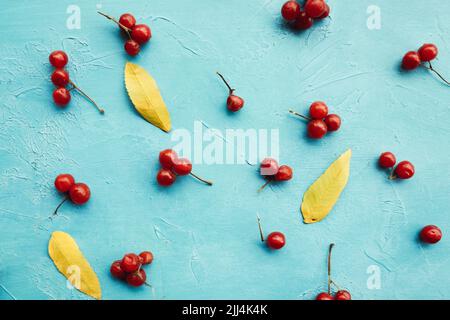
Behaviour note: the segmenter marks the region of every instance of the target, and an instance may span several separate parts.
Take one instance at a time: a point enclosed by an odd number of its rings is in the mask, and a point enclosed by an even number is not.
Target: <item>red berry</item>
[[[321,120],[316,119],[309,122],[307,128],[308,135],[312,138],[317,139],[321,139],[327,133],[328,129],[326,123],[322,120]]]
[[[131,29],[135,26],[136,22],[136,21],[135,17],[132,14],[128,13],[124,13],[126,14],[122,14],[119,19],[119,23],[125,27]]]
[[[421,64],[421,60],[418,53],[414,51],[409,51],[411,52],[407,52],[403,58],[402,63],[402,68],[406,70],[411,70],[415,69]]]
[[[145,252],[141,252],[139,255],[141,263],[141,264],[146,265],[151,264],[153,260],[153,254],[149,251],[143,251]]]
[[[178,156],[176,152],[174,150],[170,149],[166,149],[166,150],[161,151],[159,155],[159,161],[163,168],[166,169],[172,169],[176,161],[177,163],[178,159]]]
[[[140,25],[136,25],[132,28],[131,35],[132,39],[141,44],[148,42],[151,37],[151,31],[149,27],[147,25],[143,24],[138,24]]]
[[[316,19],[324,19],[328,17],[330,13],[330,9],[329,5],[325,3],[326,8],[324,13],[319,17]]]
[[[137,272],[131,273],[126,276],[126,280],[129,285],[136,287],[138,287],[144,284],[146,280],[146,274],[144,270],[142,269],[141,269]]]
[[[438,227],[434,225],[430,225],[426,226],[421,230],[420,235],[421,240],[427,243],[432,244],[436,243],[440,241],[442,237],[442,232],[439,227]]]
[[[54,182],[55,188],[60,192],[64,193],[69,191],[71,187],[75,184],[75,181],[73,176],[69,174],[61,174],[57,176]]]
[[[128,253],[130,254],[125,254],[122,260],[120,265],[122,270],[127,273],[130,273],[135,272],[140,268],[141,264],[139,257],[136,254],[132,253]]]
[[[277,250],[282,248],[285,244],[285,237],[283,233],[279,232],[273,232],[269,234],[267,238],[267,246],[273,249]]]
[[[49,60],[52,66],[56,67],[57,68],[63,68],[68,62],[68,57],[66,53],[63,51],[59,50],[57,51],[53,51],[49,56]]]
[[[131,39],[126,41],[124,47],[126,52],[131,56],[136,56],[140,51],[140,44],[135,41]]]
[[[282,6],[281,13],[283,18],[288,21],[292,21],[299,17],[301,11],[301,7],[299,3],[295,1],[288,1]]]
[[[162,169],[158,172],[157,177],[157,181],[159,185],[164,186],[168,186],[172,185],[175,181],[176,179],[176,175],[171,171],[167,169]]]
[[[328,131],[336,131],[340,128],[341,124],[341,119],[338,115],[334,114],[329,114],[324,120],[327,127]]]
[[[283,165],[281,166],[280,166],[278,171],[275,176],[275,180],[278,181],[287,181],[291,179],[292,179],[293,173],[292,169],[288,166],[287,165]]]
[[[178,160],[174,165],[173,169],[175,173],[182,176],[190,174],[192,170],[192,164],[190,161],[190,160],[183,158],[179,159]]]
[[[53,99],[56,104],[60,106],[64,106],[68,104],[70,102],[71,98],[70,92],[65,88],[61,87],[54,90],[53,95]]]
[[[395,165],[396,161],[396,158],[394,154],[390,152],[385,152],[381,154],[379,158],[379,165],[384,168],[391,168]]]
[[[121,265],[121,261],[119,260],[112,262],[110,269],[110,273],[111,273],[113,277],[120,279],[125,279],[126,277],[126,273],[122,270]]]
[[[59,87],[64,87],[68,84],[70,79],[69,75],[67,71],[63,69],[57,69],[52,73],[51,78],[51,80],[53,84]]]
[[[414,176],[415,170],[415,169],[412,163],[408,161],[402,161],[396,167],[394,172],[397,177],[401,179],[409,179]]]
[[[320,17],[325,13],[326,9],[326,5],[324,1],[322,0],[308,0],[305,4],[305,5],[304,9],[307,15],[312,18],[318,18]]]
[[[90,198],[90,190],[88,186],[86,184],[82,183],[76,183],[70,188],[69,193],[70,198],[72,202],[78,205],[81,205],[87,202]]]
[[[239,111],[244,105],[244,100],[240,97],[232,94],[231,93],[227,99],[227,107],[230,111],[235,112]]]
[[[326,104],[324,102],[320,101],[317,101],[312,103],[309,110],[310,116],[311,118],[316,119],[324,119],[328,114],[328,108]]]
[[[293,22],[292,26],[294,29],[301,30],[305,30],[310,28],[313,24],[313,20],[311,17],[307,16],[306,12],[302,11],[297,19]]]
[[[271,176],[276,175],[279,169],[279,167],[278,163],[275,159],[269,158],[264,158],[260,165],[260,174],[263,176]]]
[[[321,293],[320,293],[316,296],[316,300],[334,300],[333,296],[330,295],[330,294],[323,292]]]
[[[339,290],[335,295],[335,300],[351,300],[351,295],[348,291],[344,290]]]
[[[421,61],[423,62],[427,62],[432,60],[436,58],[438,54],[438,48],[433,44],[425,44],[419,48],[418,53],[419,56]]]

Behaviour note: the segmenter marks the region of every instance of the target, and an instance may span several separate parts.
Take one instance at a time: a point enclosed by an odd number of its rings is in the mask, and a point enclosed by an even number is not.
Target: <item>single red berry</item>
[[[239,111],[244,105],[244,100],[240,97],[232,94],[231,93],[227,99],[227,107],[230,111],[235,112]]]
[[[403,179],[409,179],[414,176],[415,170],[415,169],[412,163],[408,161],[401,161],[396,167],[394,171],[395,174],[398,178]]]
[[[396,158],[394,154],[390,152],[385,152],[381,154],[379,158],[379,165],[384,168],[391,168],[395,165],[396,161]]]
[[[305,4],[305,5],[304,9],[307,15],[312,18],[318,18],[322,16],[326,10],[326,5],[324,1],[322,0],[308,0]]]
[[[278,181],[287,181],[291,179],[292,179],[293,173],[292,169],[288,166],[287,165],[283,165],[281,166],[280,166],[278,171],[275,176],[275,180]]]
[[[175,181],[176,179],[176,175],[171,171],[167,169],[162,169],[158,172],[157,177],[157,181],[159,185],[164,186],[168,186],[172,185]]]
[[[324,119],[328,114],[328,108],[326,104],[324,102],[320,101],[317,101],[312,103],[309,110],[310,116],[311,118],[316,119]]]
[[[147,25],[143,24],[138,24],[140,25],[135,25],[132,29],[131,34],[131,38],[140,44],[143,44],[149,41],[151,37],[151,31],[149,27]]]
[[[127,275],[126,278],[127,283],[132,286],[137,287],[141,286],[141,285],[145,284],[146,280],[146,274],[144,270],[142,269],[141,268],[138,272],[134,272]]]
[[[120,279],[125,279],[126,277],[126,273],[122,270],[121,266],[121,262],[122,261],[118,260],[112,263],[110,267],[110,273],[111,273],[113,277]]]
[[[421,60],[418,53],[414,51],[408,51],[404,56],[402,60],[402,68],[406,70],[411,70],[415,69],[421,64]]]
[[[341,119],[338,115],[334,114],[329,114],[324,120],[327,127],[328,131],[336,131],[340,128],[341,124]]]
[[[173,170],[175,173],[182,176],[190,174],[192,170],[192,164],[190,160],[183,158],[179,159],[178,160],[174,165]]]
[[[434,225],[430,225],[426,226],[421,230],[420,235],[421,240],[427,243],[432,244],[436,243],[440,241],[442,237],[442,232],[439,227],[438,227]]]
[[[306,14],[306,12],[302,11],[298,17],[293,23],[292,26],[294,29],[301,30],[305,30],[310,28],[313,24],[313,19]]]
[[[423,62],[427,62],[432,60],[436,58],[438,54],[438,49],[436,45],[432,44],[424,44],[419,48],[418,53],[419,56],[421,61]]]
[[[130,39],[126,41],[124,47],[126,52],[131,56],[136,56],[140,51],[140,44],[135,41],[131,39]]]
[[[344,290],[339,290],[335,295],[335,300],[351,300],[351,295],[348,291]]]
[[[52,66],[56,67],[57,68],[63,68],[68,62],[68,58],[67,54],[63,51],[59,50],[55,51],[53,51],[49,56],[49,60]]]
[[[68,104],[70,102],[71,98],[70,92],[65,88],[61,87],[54,90],[53,95],[53,99],[55,103],[56,104],[60,106],[64,106]]]
[[[141,263],[141,264],[146,265],[151,264],[153,260],[153,254],[149,251],[143,251],[145,252],[141,252],[139,255]]]
[[[276,175],[279,169],[279,167],[278,163],[275,159],[269,158],[264,158],[260,165],[260,174],[263,176],[271,176]]]
[[[129,273],[135,272],[141,267],[141,263],[139,258],[136,254],[132,253],[129,253],[124,255],[123,259],[121,261],[121,268],[124,272]]]
[[[272,249],[276,250],[280,249],[284,246],[286,242],[284,234],[280,232],[271,232],[267,237],[267,246],[271,248]]]
[[[136,21],[135,17],[131,14],[129,13],[125,13],[120,16],[119,21],[120,24],[129,29],[131,29],[135,26],[136,22]]]
[[[161,165],[164,169],[172,169],[176,161],[177,163],[178,159],[178,156],[176,152],[174,150],[170,149],[166,149],[166,150],[161,151],[159,155],[159,161]]]
[[[70,188],[69,193],[70,198],[72,202],[78,205],[81,205],[87,202],[90,198],[91,193],[89,188],[86,184],[82,183],[76,183]]]
[[[326,123],[322,120],[316,119],[314,120],[313,120],[308,123],[307,130],[309,137],[316,139],[321,139],[327,133],[328,129]]]
[[[51,76],[51,80],[54,85],[60,87],[64,87],[69,83],[70,79],[69,75],[67,71],[63,69],[56,69],[52,74]]]
[[[281,13],[283,18],[288,21],[292,21],[299,17],[301,11],[301,7],[299,3],[295,1],[288,1],[282,6]]]
[[[316,296],[316,300],[334,300],[334,297],[327,293],[323,292],[321,293],[320,293]]]
[[[316,19],[324,19],[328,17],[330,13],[330,9],[329,5],[325,3],[326,8],[324,13],[319,17]]]
[[[57,176],[54,182],[55,188],[60,192],[64,193],[69,191],[71,187],[75,184],[75,181],[73,176],[69,174],[61,174]]]

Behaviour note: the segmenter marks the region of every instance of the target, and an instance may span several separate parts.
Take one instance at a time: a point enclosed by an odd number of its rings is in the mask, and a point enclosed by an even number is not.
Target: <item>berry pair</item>
[[[266,245],[270,248],[274,250],[278,250],[285,246],[286,242],[286,240],[284,234],[278,231],[270,233],[267,237],[267,239],[265,239],[263,233],[260,221],[260,217],[258,215],[257,218],[258,226],[259,230],[261,239],[262,242],[266,242]]]
[[[92,99],[85,93],[74,83],[71,80],[68,72],[64,68],[68,62],[68,56],[64,51],[58,50],[52,52],[49,56],[50,64],[56,68],[54,72],[52,73],[51,78],[52,83],[57,87],[53,93],[53,99],[56,104],[61,107],[65,106],[70,102],[71,98],[71,91],[75,89],[76,90],[87,99],[103,114],[104,110],[99,107],[93,99]],[[66,87],[69,85],[72,87],[68,89]]]
[[[148,265],[152,263],[153,259],[153,254],[149,251],[145,251],[137,255],[133,253],[126,254],[122,259],[113,262],[110,267],[110,272],[112,276],[118,279],[124,280],[130,285],[136,287],[146,284],[146,272],[142,268],[143,265]]]
[[[127,34],[128,40],[125,42],[124,47],[125,51],[131,56],[136,56],[140,52],[141,46],[149,41],[151,37],[151,30],[148,25],[144,24],[136,24],[136,20],[134,16],[130,13],[126,13],[121,15],[118,22],[115,18],[101,12],[97,12],[100,14],[116,23],[120,28],[123,31]]]
[[[323,0],[306,0],[303,10],[302,9],[301,4],[296,1],[292,0],[287,2],[282,6],[281,13],[283,18],[290,23],[293,28],[299,30],[305,30],[310,28],[313,24],[315,19],[318,20],[328,17],[330,12],[330,8],[327,3]]]
[[[236,112],[240,110],[244,105],[244,100],[240,97],[234,94],[235,89],[231,88],[231,87],[228,83],[223,76],[223,75],[218,72],[217,71],[217,75],[220,77],[227,87],[229,91],[229,94],[226,103],[228,109],[232,112]]]
[[[55,188],[61,193],[65,193],[66,195],[62,202],[58,205],[53,214],[53,215],[57,215],[59,209],[66,200],[70,199],[74,204],[81,205],[87,202],[90,198],[91,193],[89,187],[84,183],[75,183],[75,180],[73,176],[69,174],[61,174],[56,177],[54,182]]]
[[[448,85],[450,85],[450,82],[446,80],[443,76],[434,69],[431,63],[431,61],[437,57],[438,53],[438,49],[436,45],[427,43],[423,45],[419,48],[417,52],[415,51],[410,51],[405,54],[402,60],[402,68],[407,71],[415,69],[422,65],[425,68],[433,72],[440,78]],[[428,63],[427,67],[424,63]]]
[[[258,190],[258,192],[262,191],[268,184],[274,181],[280,182],[285,181],[291,180],[293,176],[293,172],[292,168],[286,165],[279,166],[277,160],[270,158],[264,158],[260,165],[260,174],[267,180],[265,184]]]
[[[307,130],[309,137],[315,139],[320,139],[324,137],[327,133],[339,130],[341,123],[341,118],[336,114],[328,114],[328,107],[323,101],[317,101],[312,103],[309,109],[309,117],[303,115],[291,110],[289,110],[290,113],[300,117],[308,121]]]
[[[397,179],[395,178],[404,179],[408,179],[412,178],[415,172],[415,169],[412,163],[408,161],[402,161],[394,168],[396,162],[396,158],[394,154],[390,152],[385,152],[380,155],[378,162],[381,168],[391,169],[391,173],[389,177],[391,179]]]
[[[177,154],[173,149],[167,149],[160,152],[159,157],[159,161],[162,167],[159,171],[157,175],[157,181],[159,185],[167,187],[171,185],[175,182],[177,175],[181,176],[190,175],[208,185],[212,185],[212,182],[203,179],[193,173],[192,172],[192,164],[189,159],[183,158],[179,158]]]

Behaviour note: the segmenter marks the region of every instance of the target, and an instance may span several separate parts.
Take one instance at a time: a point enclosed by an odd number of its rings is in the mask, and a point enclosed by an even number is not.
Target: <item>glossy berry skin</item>
[[[236,112],[240,110],[244,105],[244,101],[241,97],[231,94],[230,94],[227,99],[227,108],[232,112]]]
[[[313,19],[306,14],[306,12],[302,11],[297,19],[292,23],[292,27],[295,29],[300,30],[305,30],[310,28],[313,24]]]
[[[141,264],[143,265],[147,265],[152,263],[153,259],[153,254],[149,251],[144,251],[139,254]]]
[[[316,19],[324,19],[328,17],[330,13],[330,9],[329,5],[325,3],[326,8],[324,13],[319,17]]]
[[[90,198],[91,193],[89,188],[86,184],[82,183],[76,183],[70,188],[69,192],[69,196],[72,202],[78,205],[81,205],[87,202]]]
[[[279,170],[279,166],[277,161],[275,159],[269,158],[264,158],[260,165],[260,174],[263,176],[271,176],[276,175]]]
[[[164,186],[166,187],[171,185],[175,182],[176,178],[176,175],[171,171],[167,169],[162,169],[158,172],[157,177],[157,181],[159,185]]]
[[[394,154],[390,152],[385,152],[380,155],[378,163],[379,163],[380,167],[385,168],[393,168],[396,162],[396,158]]]
[[[135,272],[141,267],[141,263],[139,258],[136,254],[132,253],[127,253],[129,254],[125,254],[122,260],[120,265],[122,270],[127,273],[130,273]]]
[[[323,292],[317,295],[315,300],[334,300],[334,297],[327,293]]]
[[[281,13],[283,18],[288,21],[292,21],[299,17],[301,11],[301,7],[299,3],[296,1],[291,0],[293,1],[288,1],[282,6]]]
[[[113,277],[120,279],[122,279],[122,280],[126,278],[126,273],[122,270],[121,265],[121,260],[117,260],[112,263],[110,267],[110,272]]]
[[[326,117],[325,117],[324,121],[327,127],[328,131],[330,131],[330,132],[339,130],[339,129],[341,125],[341,119],[338,115],[334,114],[331,114]]]
[[[57,176],[54,182],[55,187],[59,192],[64,193],[69,191],[71,187],[75,184],[75,181],[73,176],[69,174],[61,174]]]
[[[415,69],[421,64],[421,60],[418,53],[414,51],[410,51],[405,54],[402,60],[402,68],[405,70],[411,70]]]
[[[283,165],[281,166],[280,166],[278,171],[275,176],[275,180],[278,181],[287,181],[291,179],[292,179],[293,173],[292,169],[288,166],[287,165]]]
[[[304,9],[308,17],[313,18],[313,19],[318,18],[322,16],[326,10],[326,5],[324,0],[308,0],[305,4]]]
[[[309,111],[310,117],[314,119],[324,119],[328,114],[328,108],[326,104],[324,102],[320,101],[316,101],[311,104]]]
[[[125,13],[120,16],[119,21],[120,24],[129,29],[131,29],[135,26],[136,22],[136,21],[135,17],[131,14],[129,13]]]
[[[51,65],[57,68],[63,68],[68,62],[68,58],[67,54],[64,51],[58,50],[57,51],[53,51],[49,56],[49,61]]]
[[[403,179],[408,179],[412,178],[415,172],[415,169],[411,162],[407,161],[401,161],[396,167],[394,171],[395,174],[398,178]]]
[[[142,269],[141,269],[137,272],[131,273],[126,276],[126,280],[129,285],[136,287],[138,287],[144,284],[145,284],[146,278],[146,274],[144,270]]]
[[[314,139],[320,139],[325,136],[328,131],[328,129],[326,123],[322,120],[320,120],[316,119],[309,122],[307,128],[308,136]]]
[[[423,228],[420,233],[420,237],[423,242],[427,243],[432,244],[436,243],[440,241],[442,237],[442,232],[439,227],[438,227],[434,225],[428,225]]]
[[[181,158],[174,164],[173,171],[177,174],[181,176],[187,175],[191,173],[192,169],[192,164],[189,159]]]
[[[273,232],[268,235],[266,240],[267,244],[268,247],[272,249],[277,250],[281,249],[285,244],[286,242],[284,234],[280,232]]]
[[[351,300],[351,294],[346,290],[339,290],[335,295],[335,300]]]
[[[64,87],[68,84],[70,79],[69,75],[67,71],[63,69],[56,69],[52,74],[51,76],[51,80],[54,85],[58,87]]]
[[[419,48],[418,53],[419,56],[421,61],[423,62],[427,62],[432,60],[436,58],[438,54],[438,48],[433,44],[425,44]]]
[[[67,105],[70,101],[71,99],[71,95],[69,91],[65,88],[61,87],[54,90],[53,95],[53,99],[56,105],[57,104],[59,106],[63,106]]]
[[[161,165],[164,169],[172,169],[176,161],[178,161],[178,156],[176,152],[174,150],[170,149],[166,149],[162,151],[161,151],[159,155],[159,161]]]
[[[149,27],[147,25],[143,24],[138,24],[133,27],[131,33],[131,38],[140,44],[143,44],[149,41],[151,37],[151,31]]]
[[[128,55],[132,56],[136,56],[140,51],[140,44],[135,41],[131,39],[125,42],[124,48]]]

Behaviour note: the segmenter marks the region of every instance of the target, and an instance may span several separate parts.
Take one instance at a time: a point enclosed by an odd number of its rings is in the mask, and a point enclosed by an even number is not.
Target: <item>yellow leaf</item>
[[[96,274],[93,270],[88,262],[83,255],[74,239],[69,234],[60,231],[52,232],[48,247],[48,251],[50,256],[58,270],[63,274],[76,289],[96,299],[101,299],[101,290],[99,281]]]
[[[170,116],[159,90],[156,82],[147,71],[138,65],[128,62],[127,61],[125,68],[125,85],[129,96],[134,106],[143,118],[152,124],[166,132],[171,131],[171,125]]]
[[[309,188],[304,195],[301,207],[304,223],[308,224],[318,222],[322,220],[327,216],[334,206],[347,183],[349,177],[350,169],[351,149],[349,149],[330,165],[323,175],[318,178]]]

